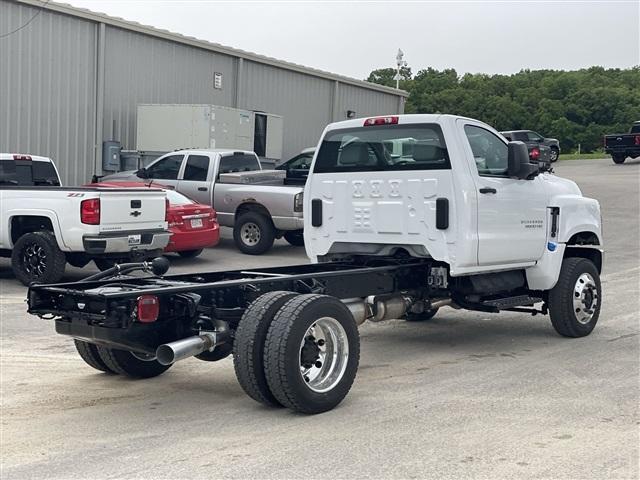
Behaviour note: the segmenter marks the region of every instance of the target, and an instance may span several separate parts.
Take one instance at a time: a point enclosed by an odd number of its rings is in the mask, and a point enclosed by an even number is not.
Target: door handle
[[[202,191],[205,192],[209,189],[206,187],[198,187],[198,191]]]
[[[479,189],[479,192],[483,194],[487,194],[489,193],[496,194],[497,192],[498,191],[494,188],[490,187],[483,187]]]

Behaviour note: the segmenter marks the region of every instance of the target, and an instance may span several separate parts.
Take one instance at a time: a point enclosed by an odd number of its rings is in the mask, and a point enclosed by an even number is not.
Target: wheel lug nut
[[[316,361],[315,363],[315,367],[317,368],[321,368],[322,366],[322,362],[320,361]]]
[[[317,343],[319,347],[320,346],[321,347],[325,345],[325,340],[321,339],[319,339]]]

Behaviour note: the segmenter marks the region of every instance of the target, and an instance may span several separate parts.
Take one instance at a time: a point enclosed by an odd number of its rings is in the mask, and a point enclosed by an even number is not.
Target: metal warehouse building
[[[0,39],[0,151],[28,153],[50,156],[56,160],[65,184],[78,184],[88,181],[94,173],[101,173],[103,141],[111,139],[113,121],[117,126],[118,138],[125,149],[136,149],[136,112],[138,104],[210,104],[279,114],[284,118],[283,159],[292,156],[305,147],[316,144],[322,130],[327,123],[345,118],[347,110],[363,116],[403,112],[405,92],[188,37],[63,4],[47,3],[37,0],[0,0],[0,35],[17,29],[34,17],[30,23],[17,32]]]

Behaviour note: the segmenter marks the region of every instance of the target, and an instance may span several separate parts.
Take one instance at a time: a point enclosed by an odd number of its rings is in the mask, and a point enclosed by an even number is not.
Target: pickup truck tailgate
[[[134,189],[129,189],[120,190],[108,189],[100,189],[100,232],[107,232],[139,230],[154,230],[166,228],[166,193],[160,190]]]
[[[617,135],[605,135],[605,146],[610,148],[617,147],[622,147],[635,146],[640,145],[640,134],[623,134]]]

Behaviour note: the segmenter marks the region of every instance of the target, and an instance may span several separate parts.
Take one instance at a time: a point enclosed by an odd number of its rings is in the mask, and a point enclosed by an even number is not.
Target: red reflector
[[[150,323],[154,322],[158,319],[159,313],[159,300],[157,296],[153,295],[143,295],[137,298],[137,311],[138,321],[142,323]]]
[[[94,225],[100,225],[100,198],[95,198],[81,201],[81,222],[85,224]]]
[[[636,135],[638,136],[635,136],[635,145],[640,145],[640,135]]]
[[[398,124],[399,118],[398,116],[387,116],[385,117],[374,117],[366,119],[363,126],[384,125]]]
[[[537,148],[533,148],[531,152],[530,153],[530,158],[534,159],[538,159],[540,155],[540,150]]]
[[[32,157],[28,155],[18,155],[14,154],[13,157],[14,160],[24,160],[31,161],[32,159]]]

